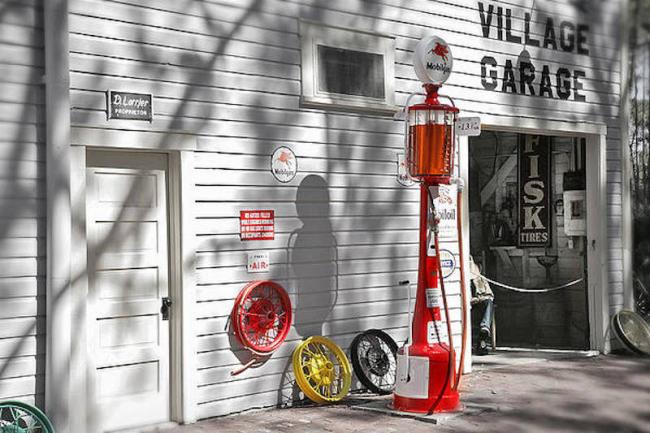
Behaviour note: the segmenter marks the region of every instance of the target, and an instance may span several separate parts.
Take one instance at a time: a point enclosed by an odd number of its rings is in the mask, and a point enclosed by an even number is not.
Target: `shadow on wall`
[[[295,202],[297,214],[302,223],[302,227],[294,231],[289,238],[288,244],[289,256],[289,278],[295,293],[295,311],[294,328],[299,335],[304,338],[314,335],[323,335],[323,325],[335,305],[338,294],[338,276],[337,243],[332,231],[330,216],[330,200],[327,182],[321,176],[309,175],[303,179],[298,188]]]
[[[295,202],[297,215],[302,223],[302,227],[293,231],[289,238],[287,247],[289,267],[288,272],[289,287],[295,294],[294,308],[295,310],[293,326],[299,336],[305,338],[315,335],[323,335],[325,322],[336,304],[338,293],[338,267],[337,244],[332,229],[330,218],[330,198],[327,183],[323,177],[316,175],[308,175],[303,179],[298,188]],[[278,390],[278,406],[283,407],[292,406],[305,398],[295,380],[290,356],[282,374],[281,384]]]

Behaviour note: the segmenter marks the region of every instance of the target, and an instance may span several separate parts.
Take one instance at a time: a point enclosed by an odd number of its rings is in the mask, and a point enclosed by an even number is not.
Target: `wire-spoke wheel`
[[[289,332],[292,320],[291,302],[285,290],[277,283],[270,281],[254,281],[245,286],[236,299],[232,315],[232,319],[235,334],[243,345],[256,353],[265,355],[274,351],[285,339]]]
[[[54,430],[48,418],[38,409],[25,403],[16,401],[0,402],[0,433],[54,433]]]
[[[650,324],[644,321],[642,317],[633,311],[626,310],[622,310],[612,316],[611,322],[611,326],[617,339],[632,352],[641,355],[650,356]]]
[[[363,385],[371,391],[378,394],[387,394],[392,392],[395,386],[397,365],[396,358],[398,347],[394,340],[387,334],[381,330],[371,329],[356,336],[351,345],[351,359],[354,371]]]
[[[303,341],[293,352],[293,369],[297,384],[308,398],[317,403],[330,403],[340,401],[348,394],[351,384],[351,367],[345,353],[333,341],[321,336],[312,336]]]

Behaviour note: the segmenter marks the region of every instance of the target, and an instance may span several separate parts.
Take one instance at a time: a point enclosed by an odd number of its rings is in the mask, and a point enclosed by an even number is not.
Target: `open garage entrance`
[[[590,348],[590,336],[587,282],[587,251],[586,146],[583,138],[524,134],[512,132],[484,131],[480,136],[469,138],[469,171],[470,251],[482,274],[494,282],[490,284],[495,296],[496,312],[497,346],[534,348],[585,349]]]

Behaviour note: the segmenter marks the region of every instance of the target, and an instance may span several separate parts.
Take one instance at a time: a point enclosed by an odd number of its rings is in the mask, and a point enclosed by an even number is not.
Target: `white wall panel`
[[[45,264],[44,249],[45,186],[43,181],[45,174],[44,155],[44,95],[42,83],[44,59],[41,0],[1,0],[0,5],[0,400],[16,398],[42,407],[44,387],[44,355],[45,311],[44,284]]]

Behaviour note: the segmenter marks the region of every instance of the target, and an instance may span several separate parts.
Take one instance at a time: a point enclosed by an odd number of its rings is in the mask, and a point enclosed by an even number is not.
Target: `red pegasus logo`
[[[292,156],[290,152],[282,151],[279,156],[278,159],[278,161],[286,165],[290,165],[292,161]]]
[[[435,54],[440,57],[445,61],[447,61],[447,55],[449,54],[449,50],[448,47],[442,44],[436,42],[436,46],[431,50],[431,53]]]

